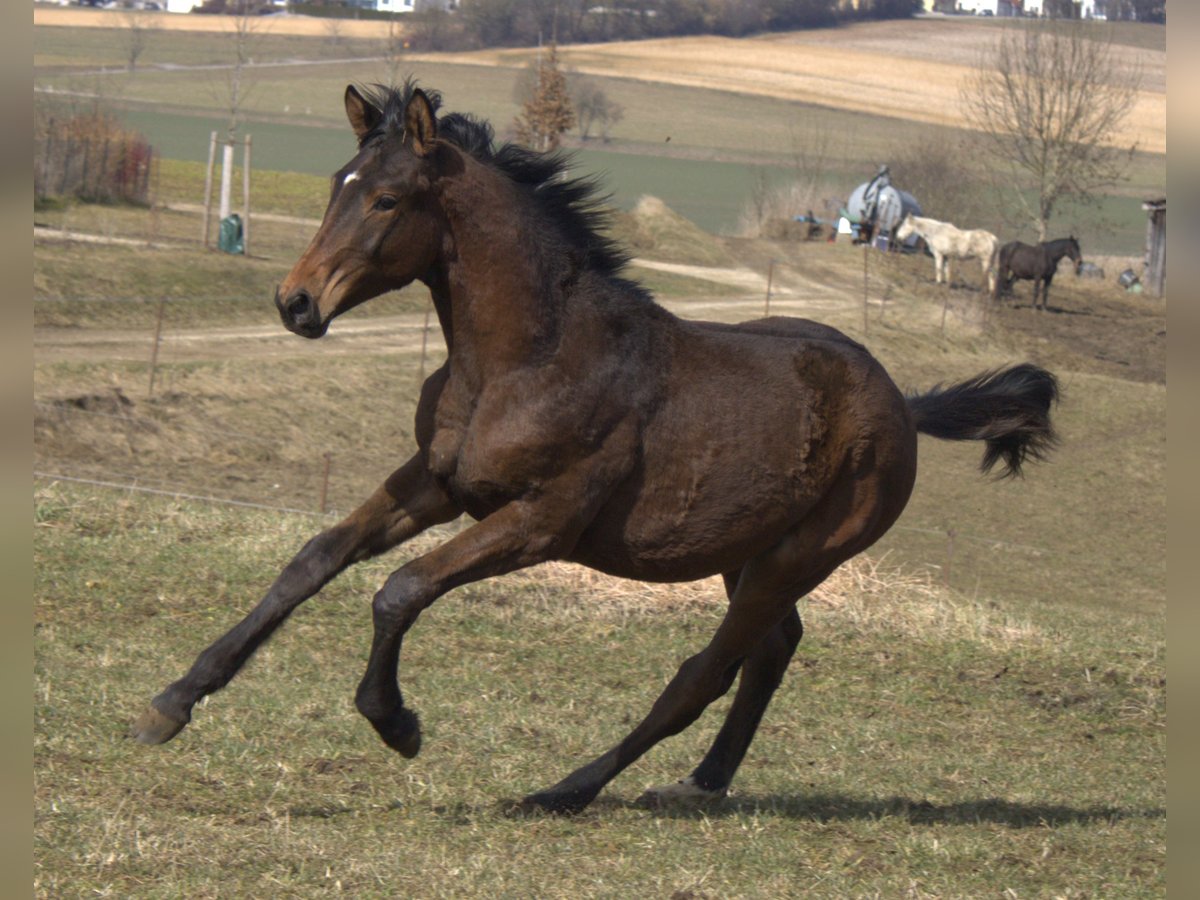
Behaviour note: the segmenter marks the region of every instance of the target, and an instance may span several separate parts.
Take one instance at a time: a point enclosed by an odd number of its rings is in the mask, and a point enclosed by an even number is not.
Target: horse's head
[[[1066,254],[1074,263],[1074,273],[1077,277],[1081,272],[1083,261],[1080,246],[1076,238],[1072,234],[1068,239]]]
[[[415,87],[396,94],[383,109],[349,86],[345,94],[345,110],[359,143],[359,153],[333,176],[330,199],[321,226],[307,249],[275,292],[275,303],[286,328],[309,339],[323,336],[332,318],[384,292],[402,287],[425,275],[439,255],[443,220],[436,194],[439,147],[434,100]]]
[[[897,243],[905,242],[915,231],[911,213],[905,215],[899,226],[896,228],[895,237]]]

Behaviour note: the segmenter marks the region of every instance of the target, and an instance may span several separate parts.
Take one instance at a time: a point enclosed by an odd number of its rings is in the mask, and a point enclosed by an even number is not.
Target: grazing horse
[[[994,292],[995,275],[993,264],[998,238],[984,229],[962,230],[951,224],[933,219],[908,214],[897,228],[896,235],[897,242],[903,242],[914,234],[920,236],[934,256],[936,283],[950,283],[949,260],[974,258],[980,261],[984,278],[989,292]]]
[[[141,743],[165,743],[185,727],[198,700],[220,689],[297,607],[350,565],[391,549],[429,527],[467,515],[476,521],[436,548],[396,568],[372,600],[374,638],[355,704],[388,746],[408,758],[422,746],[418,717],[401,695],[398,678],[402,639],[424,609],[457,586],[557,558],[633,579],[668,582],[723,575],[728,609],[709,644],[685,661],[642,721],[616,745],[560,782],[525,798],[521,808],[567,813],[584,809],[610,780],[664,738],[684,730],[741,675],[738,690],[710,751],[685,781],[649,792],[648,801],[723,796],[802,635],[796,603],[846,560],[876,542],[900,516],[915,482],[918,431],[946,439],[984,442],[983,471],[999,460],[1009,476],[1053,446],[1049,411],[1058,393],[1053,375],[1026,363],[906,398],[863,346],[822,323],[779,317],[733,325],[682,320],[620,274],[628,258],[599,230],[604,221],[593,181],[568,178],[565,158],[494,143],[490,125],[466,115],[438,115],[440,96],[408,84],[399,89],[345,90],[345,107],[360,149],[334,176],[326,214],[311,243],[275,292],[282,324],[304,338],[321,338],[339,313],[419,279],[430,291],[449,352],[446,363],[423,383],[415,417],[416,451],[361,507],[305,544],[243,621],[201,653],[188,673],[161,692],[131,728]]]
[[[994,300],[1011,288],[1014,279],[1034,280],[1032,305],[1034,309],[1045,309],[1049,288],[1061,259],[1066,256],[1074,262],[1075,275],[1079,274],[1083,264],[1078,240],[1073,236],[1032,245],[1014,241],[1005,244],[997,251],[996,278],[992,291]],[[1041,304],[1039,308],[1039,293]]]

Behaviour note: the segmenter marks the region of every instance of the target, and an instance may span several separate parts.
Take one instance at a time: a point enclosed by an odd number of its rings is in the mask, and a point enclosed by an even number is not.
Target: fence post
[[[430,313],[432,302],[426,306],[425,312],[422,333],[419,383],[423,384],[425,380],[426,368],[427,343],[429,328]]]
[[[947,560],[944,572],[944,583],[946,587],[950,587],[953,562],[955,551],[955,539],[957,532],[955,528],[951,527],[946,529],[947,539]]]
[[[217,133],[214,129],[211,133],[205,183],[204,210],[202,220],[202,242],[205,248],[209,248],[209,237],[212,197],[213,171],[215,159],[217,140]]]
[[[243,161],[243,209],[242,222],[243,254],[248,257],[250,253],[249,231],[250,227],[250,170],[251,148],[251,137],[248,133],[244,138]]]
[[[868,242],[863,244],[864,251],[863,260],[863,284],[864,288],[863,299],[863,309],[864,331],[865,336],[869,336],[869,307],[868,303],[869,289],[869,261],[870,243]]]
[[[773,274],[773,269],[775,260],[771,258],[768,263],[767,283],[765,301],[764,316],[770,316],[770,304]]]
[[[160,299],[157,315],[155,334],[152,350],[150,366],[150,374],[148,392],[148,396],[152,398],[154,388],[161,336],[166,301],[165,297]]]
[[[331,464],[331,452],[326,451],[323,455],[324,462],[321,489],[320,494],[319,511],[323,514],[326,512],[327,502],[327,495]]]

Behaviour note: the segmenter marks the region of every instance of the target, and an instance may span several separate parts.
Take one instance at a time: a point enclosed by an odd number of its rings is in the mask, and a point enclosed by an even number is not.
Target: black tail
[[[908,397],[908,404],[918,431],[945,440],[984,440],[987,447],[980,467],[986,474],[999,459],[1005,463],[1004,478],[1020,475],[1023,462],[1028,458],[1041,461],[1058,441],[1050,420],[1050,408],[1059,398],[1058,380],[1050,372],[1030,364],[1022,364],[1010,368],[988,371],[959,384],[944,388],[939,384],[927,393]]]

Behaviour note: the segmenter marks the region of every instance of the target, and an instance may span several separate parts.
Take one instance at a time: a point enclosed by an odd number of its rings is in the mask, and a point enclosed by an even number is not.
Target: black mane
[[[615,278],[629,262],[630,256],[619,244],[605,234],[611,218],[608,206],[611,195],[603,192],[599,177],[592,176],[568,177],[574,155],[566,152],[540,153],[512,143],[496,146],[493,128],[488,122],[469,114],[450,113],[438,116],[438,138],[452,144],[479,161],[495,168],[515,183],[526,188],[540,212],[555,225],[569,244],[583,254],[583,264],[589,269]],[[378,85],[360,90],[366,100],[382,112],[379,124],[360,139],[360,148],[386,138],[403,135],[406,106],[418,86],[414,80],[408,79],[398,88]],[[422,88],[436,114],[442,105],[441,92]]]

